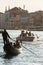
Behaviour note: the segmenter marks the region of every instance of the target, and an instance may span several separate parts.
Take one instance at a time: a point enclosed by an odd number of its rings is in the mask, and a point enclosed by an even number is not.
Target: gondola
[[[17,46],[13,45],[12,44],[11,42],[7,43],[6,43],[3,48],[5,53],[11,55],[17,55],[21,53],[21,49],[22,49],[20,45],[15,45]],[[14,42],[13,44],[15,44]]]
[[[32,36],[27,36],[29,37],[24,37],[20,38],[22,37],[17,37],[18,40],[25,41],[30,41],[30,42],[34,41],[34,38],[36,37]]]
[[[20,35],[16,38],[17,40],[26,41],[32,41],[30,42],[34,41],[35,37],[34,34],[29,32],[30,33],[24,33],[24,31],[22,31]]]

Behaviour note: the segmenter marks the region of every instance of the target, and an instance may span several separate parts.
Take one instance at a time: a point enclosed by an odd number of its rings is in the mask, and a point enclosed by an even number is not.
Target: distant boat
[[[21,46],[18,46],[14,47],[16,46],[9,44],[11,43],[7,44],[9,43],[5,44],[3,48],[6,54],[13,55],[17,55],[21,53],[21,48],[22,50]]]
[[[26,41],[34,41],[35,37],[33,33],[30,34],[30,31],[28,35],[28,33],[24,33],[22,30],[22,33],[16,38],[17,40]]]
[[[30,36],[28,37],[23,37],[22,38],[20,37],[15,38],[22,41],[34,41],[34,39],[35,37]]]

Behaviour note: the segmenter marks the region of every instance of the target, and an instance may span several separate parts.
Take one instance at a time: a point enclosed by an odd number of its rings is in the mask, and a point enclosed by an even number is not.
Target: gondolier
[[[7,32],[5,28],[3,32],[2,33],[2,34],[4,45],[7,43],[8,39],[9,38],[10,38],[9,34]]]

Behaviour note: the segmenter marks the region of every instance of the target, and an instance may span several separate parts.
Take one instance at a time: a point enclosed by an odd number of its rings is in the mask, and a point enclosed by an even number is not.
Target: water
[[[2,35],[0,34],[0,65],[43,65],[43,31],[40,31],[40,32],[39,31],[32,31],[36,37],[36,40],[34,42],[22,42],[23,43],[23,46],[25,46],[27,48],[26,50],[24,47],[22,47],[22,53],[17,56],[13,56],[12,58],[5,58],[3,56],[4,55],[4,51],[3,51],[3,40],[2,40]],[[15,39],[17,36],[20,35],[21,31],[20,30],[7,30],[12,39]],[[36,34],[39,36],[39,38],[37,38]],[[31,52],[29,50],[33,51]],[[29,49],[28,51],[27,49]],[[32,52],[34,52],[33,54]],[[36,53],[34,54],[34,53]],[[14,42],[14,41],[13,42]],[[35,55],[36,54],[36,55]]]

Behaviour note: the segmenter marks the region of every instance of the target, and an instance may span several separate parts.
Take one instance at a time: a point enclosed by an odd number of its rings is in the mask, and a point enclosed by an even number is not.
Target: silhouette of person
[[[20,46],[19,40],[16,40],[16,46]]]
[[[26,37],[28,37],[28,31],[26,31],[25,35],[26,33]]]
[[[2,33],[3,40],[4,44],[6,44],[8,40],[8,38],[10,38],[9,34],[7,32],[5,28],[4,31]]]
[[[31,36],[31,31],[29,31],[28,35]]]

